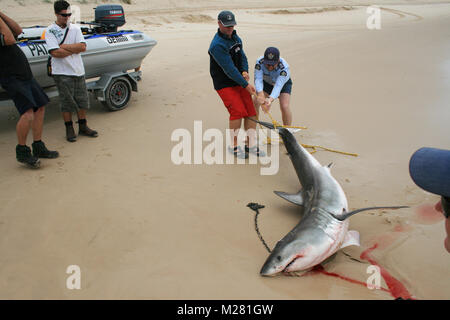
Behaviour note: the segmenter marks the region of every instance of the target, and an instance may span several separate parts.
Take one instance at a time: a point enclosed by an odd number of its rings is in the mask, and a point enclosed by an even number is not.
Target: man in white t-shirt
[[[77,113],[79,128],[79,135],[84,135],[92,137],[98,137],[98,132],[87,127],[86,112],[89,107],[89,100],[87,92],[85,76],[85,70],[81,56],[81,52],[86,51],[86,44],[80,28],[69,21],[71,14],[70,9],[70,5],[67,1],[59,0],[54,3],[54,9],[56,17],[56,21],[45,30],[45,38],[49,53],[52,57],[51,61],[52,73],[59,92],[61,109],[66,128],[66,139],[71,142],[77,141],[73,126],[72,117],[73,112]]]

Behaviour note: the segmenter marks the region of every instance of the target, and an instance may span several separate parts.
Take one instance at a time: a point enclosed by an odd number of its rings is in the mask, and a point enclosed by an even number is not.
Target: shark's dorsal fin
[[[409,208],[409,206],[389,206],[387,207],[370,207],[358,209],[350,212],[345,212],[341,215],[337,216],[333,214],[331,215],[338,220],[343,221],[353,215],[360,212],[365,211],[379,209],[394,209]]]
[[[302,191],[300,191],[296,194],[290,194],[283,192],[279,191],[275,191],[273,192],[282,198],[294,204],[301,206],[303,206],[304,202],[304,197],[303,199]]]

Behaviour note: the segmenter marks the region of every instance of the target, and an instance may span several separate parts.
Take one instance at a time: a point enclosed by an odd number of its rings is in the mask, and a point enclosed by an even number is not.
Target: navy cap
[[[421,148],[412,155],[409,165],[409,169],[412,180],[421,188],[429,192],[445,197],[450,197],[450,150],[446,150],[433,148]]]
[[[280,53],[278,49],[274,47],[269,47],[265,50],[264,57],[264,64],[273,65],[277,64],[279,62],[280,58]]]
[[[228,27],[236,25],[235,17],[233,13],[229,11],[221,11],[218,16],[218,20],[222,23],[223,26]]]

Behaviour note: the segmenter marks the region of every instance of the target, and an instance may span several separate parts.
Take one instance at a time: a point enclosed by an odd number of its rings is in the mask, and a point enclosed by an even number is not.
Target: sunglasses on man
[[[69,17],[73,14],[71,13],[60,13],[58,14],[64,17]]]

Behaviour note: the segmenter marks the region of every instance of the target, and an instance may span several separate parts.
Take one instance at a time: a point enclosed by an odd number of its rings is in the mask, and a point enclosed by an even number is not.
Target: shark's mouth
[[[293,265],[296,261],[298,259],[303,257],[303,255],[299,255],[295,256],[291,262],[289,262],[283,270],[284,273],[287,273],[291,271],[288,271],[288,268]]]

